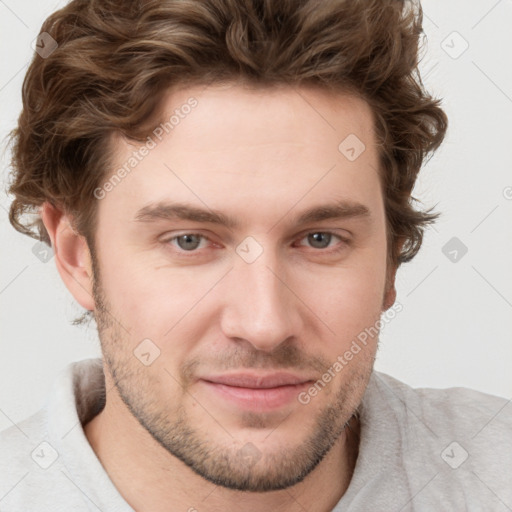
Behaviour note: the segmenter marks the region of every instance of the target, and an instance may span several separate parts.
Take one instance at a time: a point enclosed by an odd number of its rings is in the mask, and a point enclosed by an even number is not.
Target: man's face
[[[333,368],[362,330],[375,324],[383,310],[386,278],[386,238],[384,209],[370,109],[362,100],[306,88],[250,91],[235,85],[180,89],[167,96],[165,120],[193,96],[197,105],[180,110],[179,122],[160,140],[151,133],[156,144],[98,204],[98,227],[96,235],[96,315],[109,382],[115,383],[115,394],[107,397],[107,406],[128,409],[159,444],[208,480],[234,489],[259,491],[283,488],[301,481],[336,443],[361,400],[372,369],[377,339],[370,340],[340,371]],[[116,169],[122,167],[139,148],[119,138],[114,141]],[[329,209],[341,205],[353,215],[329,216]],[[177,205],[204,211],[204,216],[187,217],[185,208],[172,209]],[[231,225],[215,222],[214,213],[231,220]],[[354,145],[354,135],[365,144],[365,151]],[[324,375],[324,385],[308,392]]]

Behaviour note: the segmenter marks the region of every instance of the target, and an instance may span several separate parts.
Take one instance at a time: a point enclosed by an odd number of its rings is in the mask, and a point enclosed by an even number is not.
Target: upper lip
[[[202,377],[202,380],[218,384],[240,387],[260,389],[271,388],[288,385],[293,385],[302,384],[314,380],[310,378],[285,372],[263,373],[233,373],[221,375],[214,375]]]

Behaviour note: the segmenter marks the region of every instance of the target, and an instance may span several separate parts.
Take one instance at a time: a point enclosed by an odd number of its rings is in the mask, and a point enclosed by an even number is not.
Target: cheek
[[[336,344],[349,342],[366,328],[373,325],[380,317],[386,277],[385,258],[372,258],[372,264],[363,264],[363,257],[360,264],[340,268],[326,276],[321,286],[308,286],[304,291],[304,300],[308,296],[307,302],[320,319],[324,321],[334,333],[332,341]]]
[[[133,254],[128,251],[124,254],[109,252],[108,246],[105,246],[101,263],[101,280],[103,289],[111,308],[110,312],[130,333],[130,338],[134,340],[150,338],[163,347],[165,339],[173,334],[168,332],[178,325],[194,325],[193,319],[194,307],[219,278],[219,269],[211,269],[207,271],[195,271],[190,268],[181,268],[162,267],[151,260],[149,252],[145,254]]]

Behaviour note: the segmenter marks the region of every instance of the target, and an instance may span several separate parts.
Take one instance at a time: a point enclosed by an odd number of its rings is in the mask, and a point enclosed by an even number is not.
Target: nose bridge
[[[230,273],[230,287],[229,300],[224,313],[224,333],[229,337],[245,339],[257,349],[271,351],[280,344],[291,336],[297,335],[300,327],[300,317],[296,307],[294,295],[282,281],[286,282],[285,266],[280,264],[276,254],[267,248],[253,261],[245,260],[243,256],[235,255],[233,270]]]

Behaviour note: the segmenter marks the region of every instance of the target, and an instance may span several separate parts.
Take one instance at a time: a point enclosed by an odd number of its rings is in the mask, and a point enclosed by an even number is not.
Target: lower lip
[[[299,393],[307,388],[311,384],[307,382],[295,385],[288,385],[271,388],[246,388],[226,385],[203,380],[202,382],[211,390],[225,399],[245,409],[269,410],[285,406],[291,402],[296,401]]]

